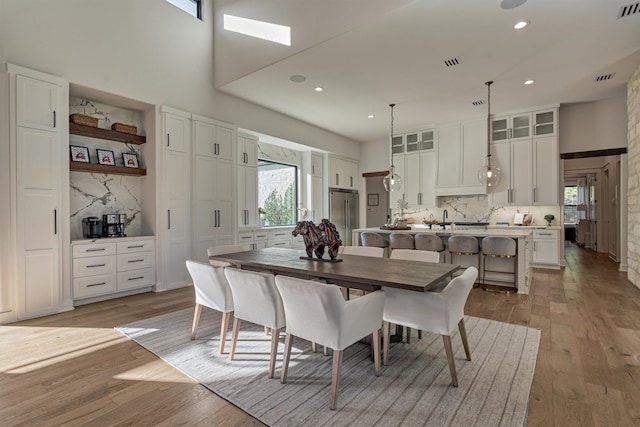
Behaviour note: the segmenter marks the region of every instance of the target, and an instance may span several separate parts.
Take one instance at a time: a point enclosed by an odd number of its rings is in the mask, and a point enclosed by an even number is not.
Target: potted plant
[[[551,226],[551,222],[555,219],[555,216],[552,214],[548,214],[544,216],[544,218],[547,222],[547,226]]]

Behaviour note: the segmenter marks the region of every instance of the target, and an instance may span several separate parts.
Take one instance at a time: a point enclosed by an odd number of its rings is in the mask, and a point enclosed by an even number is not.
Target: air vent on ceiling
[[[483,100],[475,100],[477,101],[473,101],[472,103],[474,106],[478,106],[485,105],[485,101]]]
[[[453,57],[451,58],[445,59],[443,60],[444,64],[448,67],[450,67],[461,64],[461,60],[460,57]]]
[[[594,79],[595,82],[599,82],[608,80],[612,79],[615,74],[616,73],[609,73],[611,74],[606,74],[598,76]]]
[[[640,2],[638,2],[623,6],[621,7],[618,15],[618,19],[634,15],[640,13]]]

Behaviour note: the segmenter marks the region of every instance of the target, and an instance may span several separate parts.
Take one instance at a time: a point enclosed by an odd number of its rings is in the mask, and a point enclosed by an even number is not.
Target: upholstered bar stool
[[[480,246],[476,237],[459,235],[453,235],[448,238],[448,251],[450,255],[450,262],[452,263],[457,262],[461,264],[461,267],[467,267],[470,265],[464,265],[460,262],[463,256],[477,256],[477,268],[480,269]],[[454,254],[458,258],[454,261]],[[476,288],[478,285],[474,285]]]
[[[389,253],[388,249],[389,245],[389,241],[382,236],[382,235],[378,233],[368,232],[362,232],[361,235],[361,246],[369,246],[383,248],[384,250],[384,257],[388,257]]]
[[[391,252],[396,249],[415,249],[414,238],[411,234],[395,233],[391,233],[389,237],[390,241],[389,247]]]
[[[481,281],[484,285],[483,288],[485,291],[505,293],[512,293],[517,292],[517,244],[514,239],[506,237],[485,237],[482,241],[481,245],[483,262],[482,263],[482,277]],[[504,282],[507,283],[513,283],[513,287],[500,286],[492,287],[488,287],[486,281],[486,272],[491,272],[507,274],[513,274],[513,282]],[[488,270],[486,267],[486,257],[509,259],[514,259],[513,273],[497,270]]]
[[[435,252],[442,253],[441,262],[445,262],[445,255],[444,257],[445,246],[442,240],[439,236],[431,234],[418,234],[414,237],[415,249],[417,250],[430,251]]]

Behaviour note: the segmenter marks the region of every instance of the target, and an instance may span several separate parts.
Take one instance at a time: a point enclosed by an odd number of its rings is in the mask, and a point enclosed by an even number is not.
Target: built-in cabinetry
[[[234,223],[234,189],[230,179],[233,175],[233,158],[234,148],[233,143],[236,133],[235,128],[205,117],[192,115],[192,126],[195,149],[193,174],[193,195],[194,199],[193,222],[194,226],[192,235],[193,245],[193,257],[203,262],[207,262],[207,248],[211,246],[229,245],[234,243],[235,230]]]
[[[293,227],[276,227],[274,228],[268,228],[252,230],[240,231],[238,234],[238,243],[249,245],[251,249],[260,249],[268,247],[301,248],[305,248],[302,235],[294,236],[292,235]]]
[[[431,150],[435,149],[436,139],[436,133],[435,129],[426,129],[393,136],[392,139],[392,154],[398,154],[409,153],[426,150]]]
[[[546,137],[537,137],[533,139],[533,205],[539,206],[548,205],[556,205],[560,204],[559,197],[559,149],[556,135]]]
[[[75,303],[91,302],[108,297],[132,293],[132,291],[149,290],[155,283],[155,264],[154,237],[135,237],[134,238],[87,240],[72,242],[72,258],[73,298]]]
[[[532,168],[533,164],[532,159],[532,143],[531,139],[520,139],[522,140],[504,141],[492,144],[491,151],[493,164],[500,168],[502,175],[501,179],[491,190],[489,196],[489,204],[493,206],[507,206],[511,205],[520,206],[532,205],[532,189],[533,173]]]
[[[495,118],[491,121],[491,129],[492,141],[495,142],[523,139],[530,139],[532,135],[531,129],[532,113],[530,112],[514,115]]]
[[[243,135],[239,134],[237,137],[238,155],[237,176],[238,216],[238,228],[253,228],[258,226],[258,190],[257,185],[258,181],[257,158],[257,138],[249,135]]]
[[[403,183],[402,188],[398,191],[399,195],[393,194],[392,198],[404,199],[410,206],[435,207],[436,203],[435,183],[436,177],[436,152],[434,149],[425,151],[412,153],[408,153],[403,155],[394,155],[394,161],[395,171],[401,178]]]
[[[242,231],[238,233],[238,244],[249,245],[251,250],[266,248],[267,246],[268,233],[266,229],[259,230],[254,230]]]
[[[533,266],[543,268],[559,268],[559,229],[537,229],[533,231]]]
[[[473,121],[437,126],[438,142],[437,159],[436,196],[486,194],[486,187],[479,183],[477,176],[477,172],[485,163],[487,143],[486,121],[482,120]]]
[[[358,189],[358,163],[352,160],[328,155],[328,186],[330,187],[354,189]]]
[[[325,189],[323,181],[324,160],[322,154],[313,152],[303,152],[303,164],[304,174],[306,181],[303,188],[303,192],[305,196],[307,212],[307,218],[317,223],[323,218],[324,212],[324,205]]]
[[[16,302],[4,308],[8,319],[17,320],[59,312],[63,303],[62,272],[63,215],[67,211],[62,208],[63,198],[63,176],[67,176],[68,157],[64,122],[68,112],[68,84],[57,77],[46,75],[9,64],[7,68],[10,88],[9,105],[9,148],[13,155],[9,158],[11,199],[9,205],[10,235],[3,236],[10,259],[6,264],[13,294],[9,299]]]

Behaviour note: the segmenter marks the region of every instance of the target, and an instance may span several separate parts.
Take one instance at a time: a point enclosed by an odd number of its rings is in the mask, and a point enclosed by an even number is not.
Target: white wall
[[[214,87],[213,30],[213,0],[203,0],[204,22],[196,19],[168,3],[160,0],[57,1],[45,0],[1,0],[0,5],[0,63],[9,62],[62,77],[72,83],[156,105],[163,104],[238,125],[242,127],[354,158],[359,158],[359,144],[335,134],[216,91]]]
[[[559,136],[559,147],[560,153],[570,153],[627,147],[627,103],[626,96],[585,103],[562,105],[559,111]]]

